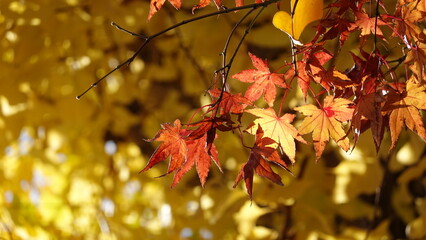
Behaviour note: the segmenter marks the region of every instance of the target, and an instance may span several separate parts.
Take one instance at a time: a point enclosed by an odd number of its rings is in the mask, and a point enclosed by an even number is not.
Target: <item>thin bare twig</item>
[[[226,84],[229,74],[231,68],[234,60],[245,38],[248,34],[256,21],[258,17],[263,11],[266,7],[267,5],[261,8],[256,15],[252,20],[245,30],[243,35],[237,45],[229,61],[226,65],[216,72],[221,71],[223,71],[222,76],[222,81],[223,85],[222,86],[220,95],[216,102],[212,103],[212,106],[214,106],[222,101],[223,93],[225,90]],[[254,10],[256,9],[251,9]]]
[[[114,26],[123,31],[134,36],[136,36],[144,40],[140,47],[136,50],[132,56],[125,61],[121,63],[105,75],[96,81],[81,94],[75,97],[78,100],[93,88],[97,86],[101,82],[110,75],[124,66],[130,64],[141,52],[150,41],[164,34],[169,31],[189,23],[207,18],[240,10],[247,9],[256,9],[260,7],[265,7],[271,4],[280,1],[278,0],[270,0],[264,2],[246,5],[238,7],[225,9],[215,12],[203,15],[186,20],[183,21],[167,28],[152,35],[148,36],[142,36],[138,34],[133,33],[130,31],[126,30],[113,22]]]
[[[252,9],[244,15],[233,27],[226,41],[223,51],[221,52],[222,58],[222,71],[221,69],[222,75],[222,86],[226,85],[225,84],[225,80],[226,78],[224,73],[228,71],[226,61],[226,56],[227,52],[230,42],[231,39],[239,25],[256,9]],[[225,87],[222,88],[226,89],[225,88]]]
[[[248,34],[256,21],[256,20],[258,17],[263,11],[267,5],[265,6],[263,6],[259,11],[256,16],[255,16],[247,27],[236,48],[227,65],[227,70],[224,82],[225,85],[226,83],[226,81],[229,74],[230,69],[237,54],[245,38]]]

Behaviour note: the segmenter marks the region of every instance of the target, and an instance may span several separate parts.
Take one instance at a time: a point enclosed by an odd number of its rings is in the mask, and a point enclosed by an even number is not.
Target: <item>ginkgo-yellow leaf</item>
[[[290,35],[293,36],[293,25],[291,15],[284,11],[279,11],[274,15],[273,20],[273,25],[280,30],[285,32]]]
[[[294,164],[295,161],[295,143],[294,138],[301,142],[306,143],[297,130],[291,123],[294,120],[295,116],[294,114],[285,114],[279,118],[275,112],[272,108],[264,109],[255,108],[246,111],[258,117],[260,117],[254,121],[254,125],[247,130],[251,133],[255,134],[259,124],[263,128],[265,136],[270,138],[279,143],[285,153]]]
[[[299,1],[292,0],[291,2],[292,10],[294,13],[293,17],[288,13],[284,11],[280,11],[275,14],[273,18],[273,25],[277,28],[287,33],[293,38],[297,40],[300,36],[306,26],[310,23],[317,20],[322,18],[323,12],[323,0],[297,0]]]

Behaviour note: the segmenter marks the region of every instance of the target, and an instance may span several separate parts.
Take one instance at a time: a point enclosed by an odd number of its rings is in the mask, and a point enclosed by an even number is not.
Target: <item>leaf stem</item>
[[[267,6],[263,6],[252,20],[245,30],[243,35],[240,40],[237,46],[234,51],[234,52],[229,61],[227,65],[227,70],[226,75],[224,80],[224,84],[226,84],[226,81],[229,74],[230,69],[237,54],[245,38],[246,37],[253,26],[256,20],[261,13],[265,8]]]
[[[289,90],[289,88],[286,88],[284,91],[284,92],[281,102],[278,114],[278,117],[280,117],[282,113],[284,102],[285,99]]]

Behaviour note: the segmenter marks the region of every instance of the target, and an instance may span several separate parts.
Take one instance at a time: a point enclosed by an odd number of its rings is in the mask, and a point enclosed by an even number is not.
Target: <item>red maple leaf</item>
[[[325,33],[320,33],[322,37],[320,41],[323,41],[333,39],[339,36],[339,40],[340,46],[344,46],[343,45],[348,38],[349,37],[349,33],[348,29],[350,26],[351,22],[347,19],[343,18],[339,16],[334,16],[334,18],[325,19],[321,20],[321,24],[324,28],[328,28],[327,29]],[[351,1],[353,0],[348,0]]]
[[[323,81],[320,73],[326,71],[323,66],[327,62],[333,57],[330,53],[320,46],[318,47],[313,47],[309,46],[305,51],[304,56],[304,60],[297,62],[298,74],[298,84],[302,92],[306,98],[308,90],[309,89],[310,81],[313,80],[321,84],[324,88],[328,89],[328,83]]]
[[[229,113],[237,114],[241,114],[247,106],[248,105],[252,105],[252,102],[248,99],[247,98],[242,96],[241,93],[234,94],[224,91],[221,99],[219,103],[220,113],[222,115],[231,114]],[[210,95],[214,98],[219,98],[221,91],[220,89],[214,89],[210,91],[209,90]]]
[[[366,128],[367,123],[371,128],[372,133],[374,141],[376,146],[376,150],[378,150],[380,146],[382,140],[383,134],[383,117],[381,111],[382,106],[381,103],[381,96],[377,93],[373,92],[365,95],[358,96],[357,98],[351,125],[354,130],[354,145],[356,145],[358,141],[360,135]]]
[[[235,188],[242,179],[244,179],[248,194],[252,198],[253,177],[255,172],[260,176],[266,178],[279,185],[284,185],[281,181],[281,177],[273,171],[270,165],[272,163],[274,163],[290,172],[290,171],[287,167],[286,163],[282,160],[277,152],[274,148],[267,146],[275,143],[275,141],[267,137],[263,137],[264,133],[260,125],[259,125],[256,132],[256,139],[254,145],[251,149],[248,161],[242,165],[241,169],[236,179],[233,187]]]
[[[232,120],[229,115],[222,115],[224,116],[214,117],[204,117],[201,121],[194,123],[189,124],[193,127],[197,128],[194,130],[188,135],[187,140],[191,140],[200,138],[201,137],[205,134],[209,135],[212,131],[216,132],[216,128],[217,129],[224,132],[229,131],[234,129],[233,125],[234,123]],[[215,136],[215,134],[209,136],[213,139],[207,139],[207,143],[209,140],[213,141]]]
[[[253,83],[247,90],[245,94],[246,98],[253,102],[259,99],[263,94],[265,100],[269,106],[273,106],[276,96],[276,86],[283,88],[287,88],[284,78],[284,74],[272,73],[270,71],[266,60],[259,59],[253,54],[249,53],[249,55],[255,68],[255,69],[244,70],[241,72],[232,76],[232,77],[237,79],[243,82]]]
[[[352,0],[339,0],[335,2],[330,4],[329,7],[332,7],[339,8],[339,11],[336,13],[339,15],[341,15],[349,9],[352,9],[355,13],[357,10],[356,2]]]
[[[233,124],[234,123],[231,119],[229,115],[225,115],[218,117],[206,117],[201,121],[190,125],[197,128],[190,133],[185,141],[196,140],[205,136],[206,149],[210,156],[212,155],[211,151],[214,146],[213,143],[217,136],[216,133],[216,129],[224,132],[229,131],[234,129]]]

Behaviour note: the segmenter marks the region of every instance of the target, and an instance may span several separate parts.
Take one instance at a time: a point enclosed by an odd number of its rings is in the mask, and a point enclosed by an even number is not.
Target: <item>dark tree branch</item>
[[[224,81],[224,84],[226,84],[226,81],[229,74],[229,72],[234,60],[235,60],[236,55],[238,52],[245,38],[248,34],[253,26],[256,20],[266,6],[263,6],[247,27],[236,48],[227,65],[226,66],[226,73]]]
[[[216,102],[212,103],[212,107],[216,105],[221,102],[223,95],[224,90],[225,92],[226,85],[230,70],[237,54],[245,38],[248,34],[256,21],[259,15],[262,13],[266,6],[263,6],[249,24],[246,28],[243,35],[237,45],[228,63],[224,65],[221,69],[217,70],[216,73],[221,72],[222,72],[222,86],[220,95]],[[238,24],[240,24],[244,18],[250,14],[246,14],[243,18]],[[228,41],[225,47],[225,51],[227,48]],[[252,9],[249,13],[250,13],[256,9]],[[234,32],[234,28],[231,33]],[[222,51],[222,55],[224,55],[223,53]]]
[[[221,86],[224,88],[226,87],[223,87],[225,85],[225,81],[226,77],[225,74],[227,71],[226,56],[227,52],[230,42],[231,39],[239,25],[256,9],[252,9],[244,15],[233,27],[226,41],[223,51],[221,52],[223,65],[222,66],[222,81],[223,86]]]
[[[273,3],[280,1],[278,0],[269,0],[269,1],[241,6],[240,7],[230,8],[207,14],[203,15],[183,21],[167,28],[155,34],[145,37],[127,30],[114,23],[113,24],[114,26],[123,31],[134,36],[136,36],[144,40],[140,47],[136,50],[132,56],[125,61],[121,63],[105,75],[99,79],[95,82],[81,94],[76,97],[78,100],[93,88],[97,86],[97,85],[111,74],[120,69],[124,66],[130,64],[141,52],[150,41],[168,32],[169,31],[189,23],[207,18],[240,10],[249,9],[256,9],[260,7],[264,8],[269,5]]]

